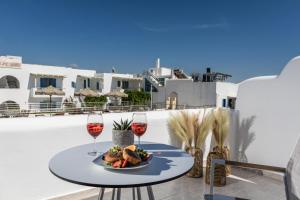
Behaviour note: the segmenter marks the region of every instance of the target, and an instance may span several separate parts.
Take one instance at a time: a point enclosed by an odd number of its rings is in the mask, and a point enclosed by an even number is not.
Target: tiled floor
[[[261,176],[256,173],[238,169],[233,170],[233,175],[227,178],[227,185],[224,187],[215,188],[215,193],[230,195],[238,197],[248,198],[254,200],[281,200],[285,199],[284,186],[283,181],[278,178],[273,178],[269,176]],[[205,185],[204,178],[190,178],[185,176],[170,182],[157,185],[153,185],[153,190],[156,200],[202,200],[204,194],[208,193],[209,189],[209,185]],[[128,200],[132,199],[132,189],[122,189],[121,196],[121,200]],[[146,188],[141,188],[142,192],[142,199],[148,199],[147,194]],[[106,192],[104,199],[111,199],[111,192]],[[84,200],[97,200],[97,196],[90,198]]]

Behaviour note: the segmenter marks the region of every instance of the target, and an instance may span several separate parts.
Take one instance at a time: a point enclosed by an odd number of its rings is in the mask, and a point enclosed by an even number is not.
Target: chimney
[[[157,58],[156,63],[156,67],[157,69],[160,68],[160,58]]]

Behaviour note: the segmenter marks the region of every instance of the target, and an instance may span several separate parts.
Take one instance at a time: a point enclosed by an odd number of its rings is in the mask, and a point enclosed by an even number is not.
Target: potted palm
[[[188,172],[187,176],[192,177],[203,177],[203,155],[202,146],[209,132],[211,125],[211,115],[206,115],[206,109],[201,116],[199,112],[195,113],[190,113],[186,111],[181,111],[176,114],[171,115],[168,121],[168,125],[170,132],[176,135],[181,141],[184,145],[184,150],[194,157],[194,165],[192,169]]]
[[[207,184],[210,184],[210,174],[211,160],[214,159],[222,159],[229,160],[230,156],[229,149],[225,144],[226,139],[229,133],[229,115],[228,111],[229,110],[217,108],[212,114],[212,128],[213,136],[216,142],[216,146],[212,149],[214,150],[208,154],[207,161],[206,174],[206,178],[205,180]],[[217,186],[222,186],[226,185],[226,176],[231,173],[230,172],[231,170],[229,166],[217,165],[215,168],[215,174],[214,185]]]
[[[123,148],[124,147],[131,145],[134,143],[134,136],[131,130],[131,124],[132,120],[127,120],[129,119],[124,120],[121,118],[120,122],[118,122],[114,121],[113,123],[112,140],[115,146],[116,145],[117,145]]]

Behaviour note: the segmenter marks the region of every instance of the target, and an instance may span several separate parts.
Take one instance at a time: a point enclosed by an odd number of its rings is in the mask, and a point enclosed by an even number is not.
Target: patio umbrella
[[[49,101],[50,103],[50,107],[51,109],[51,105],[52,95],[56,95],[61,96],[65,95],[65,92],[60,89],[56,88],[51,85],[50,86],[43,88],[38,88],[35,92],[36,95],[49,95],[50,97]]]
[[[123,97],[127,97],[129,96],[125,93],[120,91],[113,91],[111,92],[110,92],[106,94],[105,95],[105,96],[118,98],[118,97],[122,98]]]
[[[98,93],[95,91],[88,88],[84,88],[86,89],[81,89],[77,92],[75,92],[75,96],[91,96],[93,97],[100,96],[99,93]]]

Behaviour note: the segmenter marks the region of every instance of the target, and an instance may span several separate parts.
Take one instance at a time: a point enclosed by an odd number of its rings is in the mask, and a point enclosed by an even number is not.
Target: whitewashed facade
[[[139,77],[133,74],[129,74],[111,73],[102,73],[95,75],[103,80],[103,92],[104,94],[109,92],[111,91],[124,89],[122,90],[139,90],[144,87],[143,86],[142,84],[143,78],[141,77]]]
[[[238,84],[227,82],[222,81],[206,82],[200,81],[196,81],[179,69],[174,68],[162,67],[160,65],[160,60],[158,59],[155,67],[149,69],[145,74],[145,90],[149,92],[152,84],[153,98],[153,105],[157,104],[166,105],[167,108],[172,109],[176,108],[177,106],[198,107],[205,106],[228,107],[234,107],[236,96],[237,96]]]
[[[96,71],[94,70],[87,70],[75,69],[68,67],[64,67],[33,64],[24,64],[21,57],[11,56],[0,56],[0,105],[6,102],[19,104],[20,109],[28,109],[29,104],[49,102],[49,95],[38,95],[34,92],[39,88],[51,85],[61,90],[65,93],[63,96],[52,96],[52,102],[62,103],[65,99],[69,99],[71,97],[76,101],[77,97],[74,97],[74,93],[84,88],[90,88],[100,93],[102,92],[103,86],[103,80],[99,77],[95,77]]]

